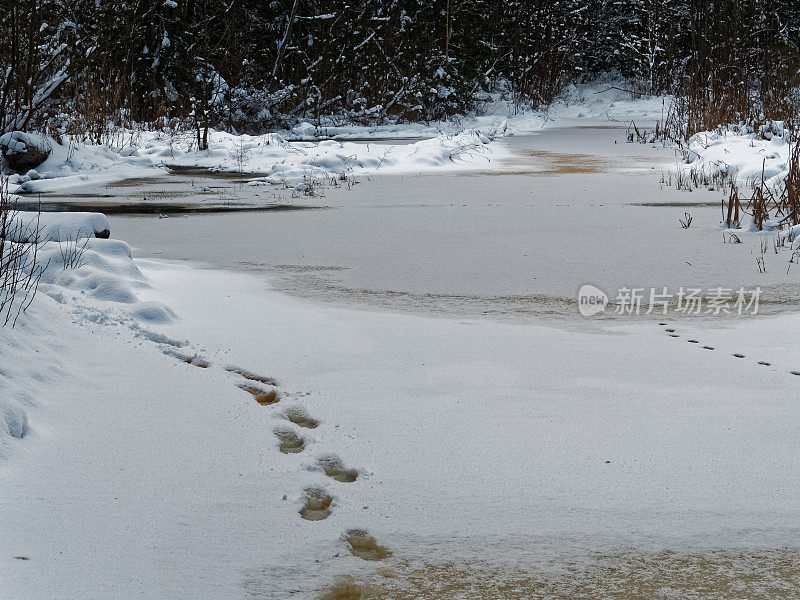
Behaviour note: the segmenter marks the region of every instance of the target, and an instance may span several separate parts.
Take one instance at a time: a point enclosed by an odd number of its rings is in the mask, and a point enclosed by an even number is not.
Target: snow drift
[[[42,242],[52,241],[59,242],[72,241],[91,237],[108,238],[110,234],[110,225],[106,216],[100,213],[68,212],[49,213],[45,212],[39,213],[27,211],[20,211],[15,213],[8,223],[6,237],[12,241],[28,243],[38,240]]]

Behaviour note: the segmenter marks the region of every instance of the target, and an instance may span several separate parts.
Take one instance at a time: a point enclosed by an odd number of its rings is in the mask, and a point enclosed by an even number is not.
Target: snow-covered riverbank
[[[32,194],[59,191],[75,186],[98,185],[138,178],[147,179],[167,176],[170,167],[206,169],[213,171],[247,174],[254,184],[279,184],[335,180],[353,176],[433,172],[495,170],[509,155],[505,145],[493,140],[511,135],[525,134],[556,126],[627,126],[632,120],[649,128],[663,118],[668,106],[668,99],[659,97],[631,100],[629,94],[610,85],[569,86],[560,100],[545,110],[526,110],[505,101],[485,106],[485,114],[462,117],[446,122],[429,124],[409,123],[370,127],[351,125],[315,125],[305,122],[287,131],[254,136],[211,130],[208,134],[208,149],[199,151],[195,131],[119,130],[102,145],[91,145],[69,135],[57,140],[51,137],[23,134],[30,145],[49,153],[47,160],[36,169],[9,176],[11,192]],[[6,133],[0,145],[15,145]]]

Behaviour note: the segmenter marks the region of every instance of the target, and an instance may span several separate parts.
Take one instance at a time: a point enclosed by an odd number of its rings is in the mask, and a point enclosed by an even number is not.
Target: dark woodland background
[[[395,120],[429,121],[479,109],[490,93],[501,91],[518,106],[547,105],[569,84],[611,74],[634,96],[665,93],[677,95],[689,132],[728,122],[770,118],[793,119],[800,61],[800,2],[789,0],[526,0],[272,0],[17,0],[2,2],[0,10],[0,133],[14,129],[58,131],[99,138],[104,128],[120,125],[193,123],[251,132],[289,125],[302,118],[374,123]]]

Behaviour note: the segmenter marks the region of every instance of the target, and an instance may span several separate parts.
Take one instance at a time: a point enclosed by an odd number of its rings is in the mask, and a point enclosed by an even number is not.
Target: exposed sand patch
[[[362,600],[382,598],[386,598],[386,596],[380,592],[379,588],[356,583],[351,577],[339,577],[332,587],[322,596],[320,600]]]
[[[350,589],[373,589],[377,596],[349,596],[353,598],[372,597],[391,598],[395,600],[454,600],[459,599],[538,600],[797,600],[800,596],[800,548],[785,548],[760,551],[712,551],[701,554],[685,554],[667,551],[651,553],[633,551],[593,557],[584,561],[570,561],[546,568],[512,566],[500,567],[479,564],[471,565],[449,563],[435,564],[413,559],[390,560],[391,568],[380,568],[358,582],[349,579]],[[337,597],[322,595],[323,599]]]
[[[465,172],[464,175],[471,176],[507,176],[511,175],[534,176],[552,176],[576,174],[594,174],[610,171],[614,166],[608,157],[593,155],[552,152],[544,150],[529,150],[504,161],[505,165],[512,168],[498,170],[469,172]]]

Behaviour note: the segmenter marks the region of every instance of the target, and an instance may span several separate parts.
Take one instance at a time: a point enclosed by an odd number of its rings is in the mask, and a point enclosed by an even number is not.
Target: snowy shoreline
[[[111,135],[108,145],[92,145],[65,135],[60,142],[50,137],[23,133],[31,144],[51,153],[46,161],[35,170],[9,176],[10,192],[24,194],[46,193],[86,184],[106,184],[125,180],[165,177],[169,167],[193,167],[221,172],[263,175],[252,179],[253,184],[296,184],[304,181],[327,180],[359,175],[493,169],[510,156],[504,145],[494,140],[512,135],[529,134],[550,127],[579,126],[606,126],[627,127],[632,120],[648,128],[664,117],[668,99],[655,97],[644,100],[631,100],[627,94],[604,85],[569,86],[561,99],[545,110],[522,110],[505,101],[490,105],[483,116],[473,115],[428,125],[414,123],[369,127],[352,125],[340,126],[314,125],[306,121],[287,131],[257,135],[236,134],[210,130],[208,150],[198,151],[194,132],[120,130]],[[392,143],[391,138],[412,138],[412,143]]]

